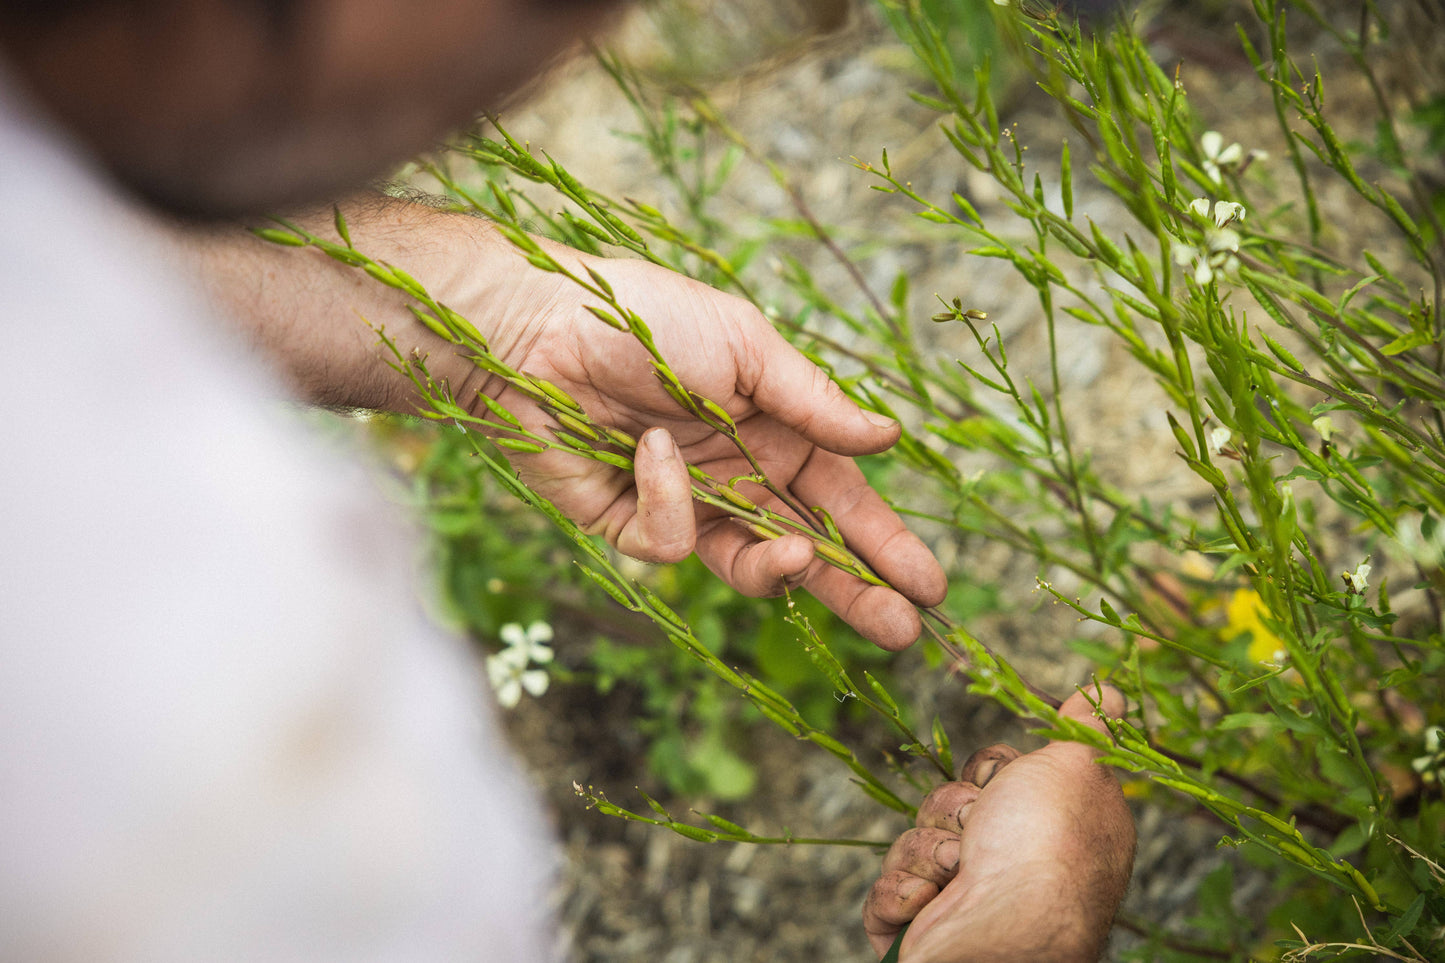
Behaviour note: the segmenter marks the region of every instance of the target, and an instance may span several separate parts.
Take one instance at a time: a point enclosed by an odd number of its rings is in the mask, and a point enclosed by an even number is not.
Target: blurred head
[[[291,204],[331,199],[421,150],[483,109],[494,108],[580,36],[599,26],[612,0],[0,0],[0,54],[34,97],[124,183],[153,203],[172,212],[216,216],[273,210]]]

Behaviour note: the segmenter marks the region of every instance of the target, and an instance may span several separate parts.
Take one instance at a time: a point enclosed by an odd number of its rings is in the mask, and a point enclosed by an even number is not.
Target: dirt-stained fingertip
[[[981,788],[985,786],[1003,766],[1020,757],[1021,753],[1012,747],[1005,744],[997,744],[977,751],[968,758],[959,774],[962,781],[973,783]]]
[[[858,595],[844,617],[864,638],[887,651],[896,652],[907,648],[919,638],[923,629],[921,617],[913,604],[896,592],[881,586],[871,586]]]

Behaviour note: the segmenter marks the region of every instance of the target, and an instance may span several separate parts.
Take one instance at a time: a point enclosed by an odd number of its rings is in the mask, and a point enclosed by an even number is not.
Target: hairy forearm
[[[206,227],[170,226],[168,231],[183,268],[193,274],[219,313],[237,323],[246,338],[277,368],[301,398],[325,406],[414,411],[416,401],[411,384],[386,363],[392,357],[375,332],[381,327],[403,352],[419,351],[428,356],[435,373],[458,382],[469,372],[447,345],[413,318],[405,294],[372,281],[365,273],[324,256],[320,251],[279,246],[263,241],[238,223]],[[380,195],[366,195],[341,204],[354,245],[373,259],[401,266],[439,299],[469,307],[472,322],[486,333],[506,315],[507,287],[520,273],[521,260],[486,221]],[[331,209],[296,216],[293,220],[319,236],[335,236]]]

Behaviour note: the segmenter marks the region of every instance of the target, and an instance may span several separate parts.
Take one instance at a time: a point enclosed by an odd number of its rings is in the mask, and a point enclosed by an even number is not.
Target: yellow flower
[[[1258,593],[1250,589],[1241,589],[1234,592],[1226,606],[1227,628],[1231,636],[1237,636],[1246,632],[1250,633],[1251,639],[1247,654],[1253,662],[1281,664],[1287,657],[1286,644],[1263,623],[1263,618],[1271,615]]]

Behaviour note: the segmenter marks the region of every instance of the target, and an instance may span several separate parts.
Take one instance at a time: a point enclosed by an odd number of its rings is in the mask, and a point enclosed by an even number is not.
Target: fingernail
[[[651,429],[644,435],[643,442],[647,448],[648,453],[657,461],[667,461],[677,456],[677,449],[670,435],[664,429]]]
[[[940,841],[935,848],[933,855],[937,864],[946,871],[951,873],[957,868],[960,856],[960,843],[953,839]]]
[[[890,428],[896,425],[896,421],[880,413],[862,409],[863,417],[876,427],[881,428]]]
[[[929,885],[927,881],[921,878],[915,877],[911,877],[898,885],[896,890],[899,901],[905,903],[911,900],[924,886]]]
[[[978,765],[973,774],[973,782],[981,788],[985,786],[995,774],[998,769],[1001,761],[993,758],[982,762]]]

